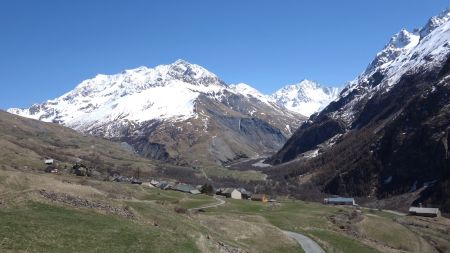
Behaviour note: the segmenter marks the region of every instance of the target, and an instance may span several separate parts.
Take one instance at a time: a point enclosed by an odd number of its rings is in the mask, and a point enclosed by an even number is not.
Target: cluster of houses
[[[164,190],[171,190],[178,191],[186,193],[195,194],[193,195],[200,194],[201,194],[202,185],[193,186],[188,184],[180,183],[173,183],[165,181],[161,181],[151,180],[150,182],[142,183],[145,185],[154,188],[158,188]]]
[[[240,199],[251,199],[249,200],[264,202],[264,203],[269,201],[273,202],[275,200],[269,200],[265,194],[253,194],[245,189],[243,188],[220,188],[216,191],[216,195],[219,195],[227,197],[225,198]]]
[[[441,215],[439,208],[429,208],[420,206],[418,207],[410,207],[408,213],[408,214],[412,216],[433,217],[440,217]],[[336,196],[332,196],[334,197],[326,198],[324,199],[324,203],[327,204],[338,205],[342,205],[357,206],[356,202],[355,202],[354,198],[348,198]]]
[[[193,186],[189,184],[179,183],[174,183],[166,181],[162,181],[152,180],[149,182],[144,183],[138,179],[121,176],[115,176],[112,181],[119,182],[127,182],[133,184],[143,184],[149,187],[162,189],[163,190],[171,190],[193,194],[201,194],[204,186],[201,185]],[[227,198],[238,199],[246,199],[263,202],[274,202],[275,200],[271,199],[269,200],[265,194],[253,194],[245,189],[243,188],[220,188],[213,192],[216,194]],[[409,207],[409,215],[428,217],[439,217],[441,214],[439,208],[427,208],[419,206],[421,207]],[[337,205],[357,206],[354,198],[351,198],[336,196],[323,199],[324,204]],[[58,169],[53,165],[55,164],[54,160],[50,158],[44,159],[44,164],[47,165],[45,172],[50,173],[58,173]],[[88,174],[88,170],[86,166],[77,163],[73,168],[75,174],[79,176],[84,176]]]
[[[158,188],[164,190],[170,190],[193,194],[201,194],[205,186],[201,185],[194,186],[189,184],[181,183],[175,183],[164,181],[152,180],[149,182],[142,183],[143,185],[154,188]],[[243,188],[220,188],[212,192],[218,195],[223,196],[227,198],[238,199],[246,199],[263,202],[273,201],[275,200],[269,200],[265,194],[253,194],[245,189]]]

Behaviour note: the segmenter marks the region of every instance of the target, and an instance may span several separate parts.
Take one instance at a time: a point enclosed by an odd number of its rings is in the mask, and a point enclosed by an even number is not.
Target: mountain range
[[[250,86],[244,83],[228,85],[217,76],[201,66],[180,60],[171,64],[158,66],[154,68],[141,67],[129,70],[113,75],[100,75],[82,82],[73,90],[55,99],[24,109],[9,109],[8,112],[42,121],[58,123],[84,133],[128,143],[139,153],[149,158],[182,163],[213,162],[218,164],[245,157],[250,157],[278,150],[306,117],[300,114],[309,115],[324,106],[337,94],[336,89],[323,88],[315,83],[308,81],[284,88],[271,96],[264,95]]]

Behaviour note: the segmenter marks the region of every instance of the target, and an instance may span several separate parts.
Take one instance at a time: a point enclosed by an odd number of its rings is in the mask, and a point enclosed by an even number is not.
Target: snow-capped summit
[[[379,68],[384,68],[388,67],[390,63],[394,60],[401,54],[407,52],[413,48],[419,43],[420,37],[417,33],[412,33],[406,30],[407,29],[402,29],[401,31],[393,36],[383,50],[378,53],[375,58],[369,66],[366,71],[366,73],[370,73],[375,70]]]
[[[283,106],[290,110],[301,114],[307,116],[319,111],[325,107],[339,95],[339,88],[323,87],[317,83],[313,81],[308,80],[304,80],[299,83],[286,86],[275,92],[271,97],[278,105]]]
[[[450,7],[449,7],[438,15],[431,18],[429,20],[425,26],[422,29],[421,28],[419,33],[421,38],[425,37],[426,36],[432,32],[433,30],[450,20]]]
[[[194,116],[194,102],[200,93],[214,95],[228,88],[226,84],[214,74],[200,66],[183,60],[178,60],[170,65],[160,65],[154,68],[141,67],[123,71],[119,74],[107,75],[100,74],[79,84],[75,89],[58,98],[42,104],[37,104],[28,109],[19,109],[13,108],[8,111],[19,115],[50,122],[59,122],[67,126],[83,131],[101,126],[111,122],[121,122],[125,121],[142,122],[156,119],[161,120],[167,119],[182,120]]]

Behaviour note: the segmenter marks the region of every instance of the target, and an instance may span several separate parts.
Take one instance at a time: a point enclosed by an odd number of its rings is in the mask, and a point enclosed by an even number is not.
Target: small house
[[[242,194],[237,189],[231,188],[226,188],[222,190],[221,190],[219,194],[220,195],[222,195],[228,198],[237,199],[242,199]]]
[[[78,176],[87,176],[88,172],[88,169],[84,167],[78,167],[74,169],[74,174]]]
[[[57,168],[53,166],[48,166],[45,170],[46,173],[57,173],[59,172],[58,168]]]
[[[150,183],[152,182],[145,182],[141,185],[151,188],[155,188],[156,187],[152,184]]]
[[[53,165],[54,163],[54,159],[45,159],[44,162],[46,165]]]
[[[417,216],[430,217],[439,217],[441,214],[439,209],[437,208],[433,208],[415,207],[410,207],[409,210],[409,215]]]
[[[191,193],[192,190],[196,190],[193,186],[186,184],[178,184],[173,187],[173,190],[187,193]]]
[[[246,190],[247,189],[240,187],[242,188],[237,189],[240,191],[238,192],[241,192],[243,200],[244,199],[251,199],[252,193]]]
[[[141,185],[142,183],[143,182],[137,179],[132,179],[130,183],[132,184],[136,184]]]
[[[325,204],[344,205],[356,205],[354,198],[335,197],[334,197],[330,198],[325,198],[324,201]]]
[[[266,195],[264,194],[253,194],[251,198],[251,200],[255,201],[259,201],[264,203],[268,202],[268,199]]]
[[[190,193],[194,195],[201,194],[201,192],[197,189],[193,189],[189,191],[191,192]]]
[[[159,186],[160,189],[164,190],[168,190],[173,189],[174,186],[170,183],[165,182],[161,182]]]

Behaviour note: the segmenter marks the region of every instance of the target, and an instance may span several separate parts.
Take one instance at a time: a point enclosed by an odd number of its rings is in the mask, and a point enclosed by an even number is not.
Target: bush
[[[182,207],[177,206],[177,207],[174,208],[175,212],[180,214],[184,214],[187,213],[187,209]]]

